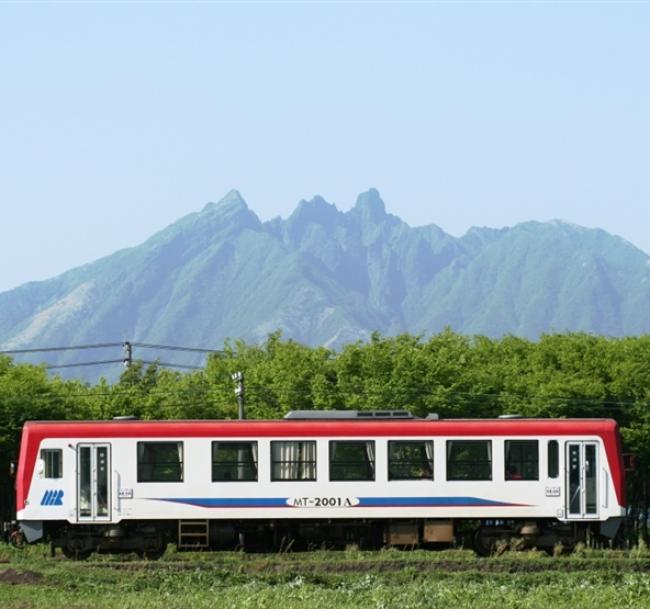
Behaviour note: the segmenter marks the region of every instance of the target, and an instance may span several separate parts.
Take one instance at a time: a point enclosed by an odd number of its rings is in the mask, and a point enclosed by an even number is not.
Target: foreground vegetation
[[[442,417],[490,417],[513,412],[536,417],[613,417],[620,423],[626,450],[637,455],[637,469],[627,477],[632,514],[628,526],[629,540],[648,539],[647,521],[650,516],[650,336],[613,339],[582,334],[547,335],[535,342],[510,336],[497,340],[479,336],[469,337],[446,331],[426,339],[408,335],[389,338],[376,335],[366,343],[352,343],[336,353],[325,348],[310,348],[272,334],[263,345],[227,344],[223,355],[211,358],[203,370],[184,374],[151,366],[134,365],[113,385],[103,380],[94,385],[49,376],[43,367],[16,364],[9,357],[0,357],[0,489],[0,510],[6,517],[10,511],[10,481],[6,476],[8,461],[16,457],[22,422],[35,419],[106,419],[118,415],[136,415],[142,418],[234,418],[238,412],[230,374],[243,370],[246,382],[246,407],[249,418],[279,418],[292,409],[405,409],[421,416],[434,411]]]
[[[568,557],[553,558],[534,553],[506,553],[496,558],[480,559],[465,551],[447,551],[438,553],[385,551],[367,553],[355,551],[295,554],[251,555],[236,553],[198,554],[169,554],[159,562],[144,562],[131,557],[104,557],[85,563],[77,563],[57,557],[50,558],[45,547],[29,548],[22,552],[0,545],[0,601],[3,609],[149,608],[154,609],[276,607],[303,609],[313,607],[406,609],[447,607],[506,608],[641,608],[650,607],[650,556],[645,552],[599,552],[587,550]]]

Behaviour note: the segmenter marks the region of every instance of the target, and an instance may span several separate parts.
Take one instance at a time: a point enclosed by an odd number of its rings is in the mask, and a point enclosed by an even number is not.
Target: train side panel
[[[241,441],[256,441],[258,448],[258,482],[212,482],[211,442],[232,440],[233,435],[194,437],[170,435],[146,436],[146,442],[180,442],[183,450],[183,482],[138,482],[137,466],[138,437],[114,437],[109,433],[77,437],[67,428],[67,438],[26,436],[21,455],[22,507],[19,500],[18,519],[26,521],[64,521],[83,524],[116,523],[126,520],[226,519],[233,520],[286,519],[402,519],[406,518],[473,519],[510,519],[553,518],[561,521],[606,520],[624,515],[615,481],[621,479],[619,460],[612,461],[611,439],[604,435],[561,436],[557,477],[548,477],[548,436],[516,435],[517,439],[539,441],[539,480],[507,480],[504,464],[504,441],[514,436],[491,436],[492,456],[492,480],[447,481],[447,442],[451,440],[476,439],[475,435],[436,436],[435,422],[427,427],[428,434],[393,435],[389,438],[365,433],[352,436],[375,441],[375,480],[369,481],[329,482],[329,441],[350,439],[350,435],[280,435],[264,437],[236,434]],[[271,481],[270,441],[294,440],[298,437],[317,442],[316,481]],[[571,515],[568,510],[569,468],[567,446],[573,443],[594,445],[596,449],[595,477],[596,505],[589,514]],[[388,480],[387,441],[424,438],[433,440],[433,478],[429,480]],[[81,490],[80,453],[81,449],[95,455],[94,476],[104,454],[107,482],[90,489],[90,503],[95,502],[95,509],[89,509],[89,495]],[[60,471],[50,472],[44,458],[57,452],[61,454]],[[29,455],[34,456],[31,474],[27,471]],[[279,434],[283,428],[280,422],[274,429]]]

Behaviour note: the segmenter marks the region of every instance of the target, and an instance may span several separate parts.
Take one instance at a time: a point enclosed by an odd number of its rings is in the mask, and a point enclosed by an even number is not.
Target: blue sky
[[[473,225],[498,227],[523,221],[559,218],[581,225],[603,227],[650,253],[650,3],[269,3],[4,3],[0,4],[0,210],[0,290],[53,275],[141,241],[173,221],[236,187],[261,219],[289,215],[300,199],[319,194],[347,210],[361,190],[379,188],[389,210],[412,225],[435,224],[457,236]]]

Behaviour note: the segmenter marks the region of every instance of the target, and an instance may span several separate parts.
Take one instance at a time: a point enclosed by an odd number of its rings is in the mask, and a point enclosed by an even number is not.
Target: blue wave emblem
[[[62,506],[63,504],[62,499],[64,495],[64,490],[47,490],[44,494],[40,503],[41,506]]]
[[[454,497],[359,497],[359,507],[502,507],[515,506],[525,507],[524,504],[513,503],[486,499],[477,497],[458,496]]]
[[[528,507],[528,504],[515,503],[486,499],[477,497],[458,496],[454,497],[358,497],[358,503],[351,508],[374,508],[407,507],[521,507]],[[288,498],[284,497],[250,498],[197,498],[188,497],[184,498],[149,498],[155,500],[206,508],[292,508],[297,507],[288,503]]]

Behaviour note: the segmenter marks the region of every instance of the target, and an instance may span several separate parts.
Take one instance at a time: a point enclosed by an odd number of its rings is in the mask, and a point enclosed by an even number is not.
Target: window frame
[[[388,440],[387,445],[387,455],[388,477],[388,481],[416,481],[418,480],[431,481],[435,479],[434,468],[434,441],[431,439],[410,439],[408,440]],[[424,445],[425,454],[430,453],[431,457],[424,461],[393,461],[391,458],[391,448],[396,444],[420,445]],[[422,467],[426,463],[431,474],[414,477],[397,477],[392,474],[392,466],[395,465]],[[430,447],[430,451],[427,451],[426,447],[427,443]]]
[[[318,475],[318,445],[316,440],[272,440],[269,445],[270,457],[270,476],[271,482],[316,482]],[[313,450],[314,456],[313,460],[301,460],[289,461],[289,463],[299,463],[300,469],[297,477],[283,478],[285,477],[275,477],[275,468],[276,464],[288,463],[284,460],[275,461],[274,456],[274,452],[273,447],[278,444],[306,444],[313,445]],[[305,471],[305,464],[310,465],[313,469],[313,477],[300,477],[300,474]]]
[[[560,472],[560,458],[559,441],[555,439],[552,439],[547,441],[547,477],[550,479],[558,479]],[[552,452],[550,447],[554,447]]]
[[[43,462],[43,478],[48,479],[59,479],[63,478],[63,450],[59,448],[42,448],[40,451],[39,457]],[[48,456],[57,456],[58,475],[51,475],[52,464]]]
[[[180,440],[155,440],[153,441],[144,440],[136,442],[136,470],[137,482],[142,484],[155,483],[183,483],[185,478],[185,460],[184,441]],[[178,463],[180,471],[180,479],[168,480],[155,479],[143,480],[141,473],[141,465],[144,465],[140,460],[140,445],[164,445],[162,444],[176,445],[181,447],[180,456]],[[148,464],[150,462],[144,462]]]
[[[446,439],[446,461],[445,465],[446,473],[446,481],[455,482],[489,482],[494,480],[494,456],[492,439],[456,438],[456,439]],[[458,444],[485,445],[488,450],[489,459],[486,461],[468,461],[470,460],[452,462],[450,458],[451,454],[451,448],[454,443]],[[450,469],[452,465],[456,466],[460,463],[467,463],[474,467],[484,464],[489,464],[488,477],[469,477],[463,478],[450,475]]]
[[[211,472],[212,482],[218,483],[247,482],[259,482],[259,447],[257,440],[215,440],[211,442]],[[215,455],[218,451],[219,445],[248,445],[249,447],[256,446],[250,453],[252,457],[255,454],[256,458],[250,462],[228,461],[222,462],[222,464],[232,465],[234,469],[238,469],[240,466],[249,467],[254,464],[255,478],[233,478],[227,479],[215,478],[215,465],[220,465],[215,460]]]
[[[504,479],[508,482],[539,481],[540,477],[539,456],[540,452],[538,439],[504,439]],[[509,458],[511,448],[523,448],[526,445],[535,445],[535,460],[525,459],[523,454],[518,460]],[[533,462],[535,466],[534,473],[535,477],[526,476],[527,468]],[[517,467],[516,474],[509,474],[510,468]],[[508,445],[515,445],[511,447]]]
[[[330,440],[328,446],[328,454],[329,480],[335,482],[371,482],[376,481],[377,460],[376,455],[376,441],[368,439],[356,439],[352,440]],[[367,459],[364,465],[370,468],[371,477],[363,478],[353,478],[333,477],[332,465],[348,464],[355,465],[357,462],[344,461],[334,462],[332,458],[335,453],[333,449],[335,444],[360,445],[364,445]],[[373,458],[369,459],[367,449],[369,443],[372,447]]]

